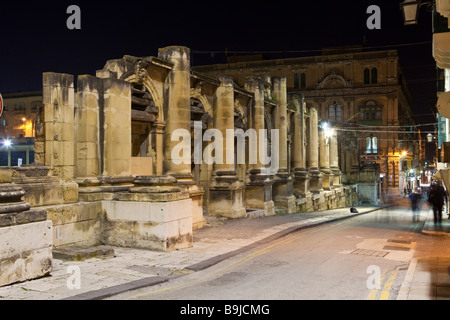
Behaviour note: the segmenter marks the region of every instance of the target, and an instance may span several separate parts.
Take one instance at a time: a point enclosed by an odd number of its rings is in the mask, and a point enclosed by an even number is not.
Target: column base
[[[296,208],[295,197],[293,193],[293,185],[294,181],[292,177],[289,173],[285,172],[280,172],[274,176],[273,191],[273,198],[275,205],[275,209],[277,213],[288,214],[296,212]]]
[[[322,183],[323,177],[322,173],[318,170],[311,170],[309,171],[310,183],[310,191],[315,194],[318,193],[319,193],[323,190]]]
[[[272,187],[273,181],[269,175],[260,174],[259,170],[254,172],[251,171],[247,183],[246,181],[245,198],[245,203],[247,208],[252,209],[263,209],[265,216],[270,216],[275,214],[275,207],[274,203],[272,199]]]
[[[240,218],[246,216],[246,210],[244,202],[244,197],[245,185],[241,182],[240,182],[236,176],[228,175],[223,175],[216,173],[216,175],[212,177],[212,181],[209,192],[210,196],[209,206],[208,210],[211,215],[221,216],[229,218]]]
[[[333,186],[333,175],[331,170],[327,169],[321,169],[322,177],[322,189],[327,190],[331,190]]]
[[[333,187],[340,187],[341,185],[341,181],[342,173],[340,169],[338,168],[331,168],[332,173],[333,177],[332,176],[333,182]]]

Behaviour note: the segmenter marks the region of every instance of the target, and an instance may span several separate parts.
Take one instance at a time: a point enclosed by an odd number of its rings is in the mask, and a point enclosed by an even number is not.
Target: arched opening
[[[131,131],[132,149],[132,175],[152,175],[154,172],[154,167],[156,159],[156,140],[154,137],[154,123],[157,121],[159,110],[155,105],[155,103],[149,91],[144,84],[132,83],[131,89],[132,89]]]

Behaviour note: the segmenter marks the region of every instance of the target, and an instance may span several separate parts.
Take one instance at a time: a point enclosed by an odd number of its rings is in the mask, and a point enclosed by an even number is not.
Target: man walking
[[[433,209],[434,219],[434,223],[441,223],[442,221],[442,211],[444,202],[445,192],[444,188],[442,187],[438,181],[433,181],[429,191],[428,200]]]

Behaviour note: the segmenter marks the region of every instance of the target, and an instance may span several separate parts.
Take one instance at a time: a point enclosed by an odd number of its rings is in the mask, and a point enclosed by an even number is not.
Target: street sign
[[[3,99],[1,93],[0,94],[0,117],[1,117],[3,113],[4,105]]]

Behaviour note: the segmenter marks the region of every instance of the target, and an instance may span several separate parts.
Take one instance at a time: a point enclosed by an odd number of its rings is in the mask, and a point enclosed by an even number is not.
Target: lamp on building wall
[[[400,7],[403,13],[404,21],[404,25],[410,25],[417,24],[418,22],[418,9],[423,6],[427,6],[427,11],[431,12],[433,7],[434,1],[420,2],[421,1],[410,0],[406,0],[402,3],[400,3]]]

